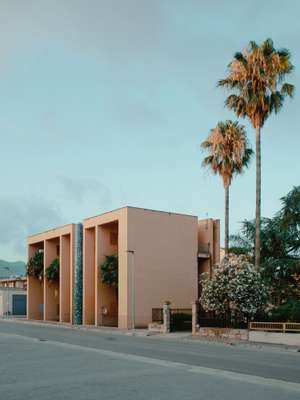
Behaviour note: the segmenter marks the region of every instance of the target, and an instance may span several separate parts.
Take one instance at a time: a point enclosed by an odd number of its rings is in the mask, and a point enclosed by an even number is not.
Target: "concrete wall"
[[[31,276],[27,276],[27,315],[28,319],[41,320],[44,318],[43,310],[44,308],[44,280],[40,280]],[[28,259],[34,255],[38,251],[44,249],[44,240],[39,239],[28,243]]]
[[[27,286],[27,281],[26,277],[21,277],[19,278],[5,278],[0,279],[0,288],[5,287],[14,288],[18,288],[26,290]]]
[[[95,285],[96,275],[95,252],[95,227],[91,227],[93,228],[84,229],[83,240],[83,323],[89,325],[95,324]]]
[[[57,251],[57,246],[59,246],[59,237],[51,239],[45,240],[44,261],[44,319],[47,321],[59,321],[59,297],[60,287],[59,282],[49,282],[46,278],[46,270],[55,259],[60,257]]]
[[[60,280],[59,303],[60,306],[59,311],[59,320],[62,322],[71,322],[71,302],[72,304],[71,287],[72,283],[71,278],[71,260],[72,256],[71,245],[71,234],[60,236]]]
[[[212,266],[220,262],[220,220],[208,218],[209,219],[199,220],[198,223],[198,238],[199,256],[200,254],[199,263],[199,273],[207,272],[212,274]],[[209,257],[205,257],[205,247],[208,247]]]
[[[161,308],[164,301],[170,301],[173,308],[191,308],[191,302],[198,297],[198,261],[199,243],[210,243],[208,258],[212,261],[203,260],[211,265],[219,260],[219,221],[210,219],[198,222],[197,217],[193,216],[129,207],[125,207],[120,209],[87,219],[83,222],[83,278],[82,282],[83,304],[83,323],[90,325],[106,325],[103,310],[108,309],[110,316],[118,319],[118,327],[126,329],[133,327],[146,327],[152,320],[152,308]],[[58,244],[60,249],[60,280],[58,284],[47,282],[45,278],[41,283],[37,278],[28,277],[28,319],[56,320],[73,323],[74,261],[74,245],[75,225],[71,224],[42,233],[28,238],[28,254],[30,258],[39,247],[44,249],[44,266],[45,270],[58,255],[57,248]],[[118,253],[119,267],[119,284],[117,297],[114,289],[102,283],[99,268],[106,255]],[[117,237],[117,241],[112,243],[110,237],[113,232]],[[41,314],[41,304],[45,312]]]
[[[72,322],[72,303],[73,281],[74,247],[74,234],[75,224],[70,224],[57,228],[32,236],[28,237],[28,259],[33,256],[36,251],[43,248],[44,254],[44,279],[41,281],[34,277],[27,277],[27,290],[28,294],[27,299],[27,307],[28,319],[42,319],[48,321]],[[60,278],[58,283],[48,282],[45,276],[45,272],[48,267],[55,258],[59,258],[60,264]]]
[[[197,297],[197,238],[198,222],[196,217],[129,207],[121,209],[84,220],[84,266],[83,291],[84,295],[83,314],[84,324],[92,324],[101,325],[106,324],[102,315],[103,307],[113,308],[115,296],[113,290],[102,283],[99,273],[99,267],[105,256],[117,252],[119,260],[118,323],[119,328],[131,328],[134,322],[135,327],[146,327],[152,320],[152,308],[162,307],[163,301],[170,300],[174,308],[191,308],[191,302]],[[109,237],[111,231],[117,232],[118,236],[117,245],[111,245]]]
[[[296,346],[300,346],[300,333],[287,333],[275,332],[253,331],[249,331],[249,339],[250,341],[266,343],[279,344],[292,345]]]
[[[152,320],[152,308],[160,308],[165,301],[170,301],[173,308],[191,308],[191,302],[197,297],[197,254],[198,250],[197,239],[198,222],[197,217],[184,215],[133,208],[128,207],[128,249],[135,252],[129,254],[129,299],[132,300],[132,278],[134,283],[134,289],[135,305],[128,308],[129,315],[131,321],[132,311],[135,306],[135,317],[136,327],[146,327]]]
[[[114,295],[113,290],[102,284],[99,272],[99,266],[105,256],[117,252],[119,263],[119,268],[118,309],[117,311],[119,328],[127,329],[129,325],[128,306],[128,279],[127,266],[128,262],[127,243],[127,207],[110,212],[101,215],[86,219],[83,224],[84,245],[83,264],[83,324],[102,325],[104,322],[102,312],[103,307],[107,308],[111,311],[114,301],[113,299]],[[117,232],[118,237],[117,242],[117,246],[110,246],[109,235],[111,231]]]
[[[13,296],[16,295],[26,295],[27,291],[22,289],[16,288],[0,288],[0,316],[7,315],[12,315],[13,311]]]
[[[114,255],[118,255],[118,221],[105,224],[97,227],[96,234],[96,244],[97,242],[96,253],[96,306],[95,313],[96,317],[95,324],[100,325],[118,326],[118,294],[117,292],[118,288],[112,287],[102,282],[101,271],[100,265],[105,261],[105,256]]]
[[[225,328],[205,327],[200,327],[200,328],[196,330],[195,335],[211,340],[216,340],[225,341],[229,340],[246,341],[249,339],[249,331],[246,329],[237,329]]]

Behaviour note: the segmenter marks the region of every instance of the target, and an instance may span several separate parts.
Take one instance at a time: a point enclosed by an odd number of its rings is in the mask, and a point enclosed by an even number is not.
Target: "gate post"
[[[199,304],[199,300],[198,302],[197,300],[192,302],[192,335],[195,335],[197,333],[198,327],[198,320]]]
[[[170,302],[166,301],[163,305],[163,333],[170,333],[171,323],[171,309]]]

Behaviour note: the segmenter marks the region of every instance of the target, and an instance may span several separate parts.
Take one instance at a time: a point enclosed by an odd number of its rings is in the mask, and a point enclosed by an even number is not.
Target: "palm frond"
[[[245,56],[240,52],[236,52],[234,55],[234,59],[239,62],[244,66],[247,66],[247,60]]]
[[[225,102],[225,106],[234,111],[238,117],[248,117],[254,127],[262,126],[267,119],[273,112],[276,113],[283,107],[285,97],[292,97],[295,89],[291,83],[286,82],[286,78],[290,74],[294,67],[291,61],[291,55],[288,49],[275,49],[273,41],[269,38],[259,45],[253,41],[250,42],[246,51],[236,53],[228,66],[228,76],[218,82],[218,86],[227,88],[231,92]]]
[[[295,89],[294,85],[288,83],[284,83],[281,88],[281,93],[283,96],[287,96],[286,95],[290,97],[293,97]]]
[[[253,152],[248,143],[245,127],[237,121],[226,120],[225,122],[219,121],[215,128],[212,129],[208,137],[200,146],[207,151],[208,155],[203,159],[202,164],[203,167],[209,167],[214,174],[218,174],[223,180],[224,187],[230,185],[233,176],[242,172],[244,168],[248,166],[251,156]]]
[[[283,101],[284,97],[280,92],[276,91],[277,92],[272,93],[270,97],[270,110],[271,112],[274,110],[276,114],[279,112],[283,105]]]
[[[249,47],[251,50],[251,51],[255,50],[259,47],[255,41],[250,41],[249,43]]]

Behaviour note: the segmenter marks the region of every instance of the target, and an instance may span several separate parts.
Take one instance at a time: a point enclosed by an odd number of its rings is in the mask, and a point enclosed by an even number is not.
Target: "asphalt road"
[[[188,399],[225,400],[230,399],[257,400],[300,399],[300,353],[280,350],[251,348],[179,340],[175,341],[150,337],[134,337],[121,334],[79,330],[0,321],[0,400],[20,399],[31,400],[53,400],[128,399],[132,400],[139,399]]]

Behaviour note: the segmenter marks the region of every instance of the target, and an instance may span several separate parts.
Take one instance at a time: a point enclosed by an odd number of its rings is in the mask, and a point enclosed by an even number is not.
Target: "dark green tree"
[[[299,293],[300,295],[300,242],[299,238],[300,226],[300,186],[293,188],[287,195],[281,198],[282,206],[281,210],[272,218],[263,218],[261,222],[261,261],[262,275],[266,283],[270,289],[270,302],[277,307],[274,311],[274,319],[277,314],[277,320],[282,320],[285,313],[289,313],[285,317],[290,320],[295,320],[297,314],[300,310]],[[242,221],[242,228],[239,234],[230,236],[230,252],[237,254],[246,254],[252,262],[254,259],[255,237],[256,233],[255,226],[255,221],[246,221]]]
[[[105,260],[104,261],[100,266],[100,271],[101,281],[111,287],[115,288],[116,296],[118,295],[118,256],[116,255],[107,255],[109,256],[105,256]]]

